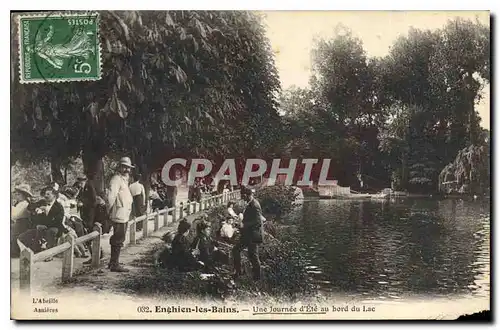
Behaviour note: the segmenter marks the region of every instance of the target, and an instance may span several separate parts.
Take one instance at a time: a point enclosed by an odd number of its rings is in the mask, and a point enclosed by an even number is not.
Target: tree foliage
[[[57,161],[82,154],[87,174],[96,178],[101,171],[99,163],[104,155],[130,154],[143,172],[160,167],[166,160],[177,155],[218,158],[224,155],[240,155],[245,152],[261,152],[268,147],[269,136],[275,134],[277,117],[275,96],[280,86],[269,45],[259,15],[247,12],[144,11],[100,12],[100,25],[102,48],[102,79],[94,82],[73,82],[57,84],[20,85],[17,78],[12,81],[13,91],[11,136],[13,143],[11,151],[14,160],[27,160],[46,159]],[[17,52],[13,52],[13,67],[18,65]]]
[[[346,28],[339,26],[333,38],[318,41],[313,51],[313,72],[309,88],[305,89],[293,88],[282,93],[281,107],[292,130],[290,148],[296,154],[300,154],[300,147],[307,154],[333,159],[333,174],[340,184],[356,186],[360,173],[363,181],[379,187],[387,186],[390,181],[397,182],[396,188],[420,192],[437,190],[439,173],[444,166],[452,161],[460,150],[477,142],[481,135],[478,116],[474,105],[481,99],[480,91],[490,79],[490,41],[489,28],[478,23],[457,18],[448,22],[442,29],[431,31],[411,28],[408,34],[397,39],[386,56],[381,58],[370,58],[366,56],[361,41]]]

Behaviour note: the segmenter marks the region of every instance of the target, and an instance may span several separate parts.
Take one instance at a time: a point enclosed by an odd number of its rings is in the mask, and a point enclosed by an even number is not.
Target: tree
[[[444,167],[439,176],[439,190],[444,193],[461,193],[484,194],[489,193],[490,189],[490,180],[491,176],[490,161],[490,146],[489,131],[482,130],[479,144],[469,146],[459,151],[455,160]]]
[[[376,75],[381,70],[380,63],[376,60],[368,60],[360,40],[352,35],[351,31],[339,26],[333,39],[329,40],[319,40],[313,50],[313,77],[311,81],[311,87],[317,94],[317,101],[315,105],[318,121],[318,125],[315,131],[315,145],[321,145],[325,147],[320,154],[336,159],[334,173],[340,183],[349,185],[357,183],[357,174],[370,172],[376,177],[381,167],[373,161],[378,148],[377,138],[379,121],[383,121],[381,102],[383,98],[377,95],[380,90],[380,83]]]
[[[453,147],[452,156],[467,144],[474,144],[479,136],[479,121],[474,107],[475,103],[480,97],[480,91],[484,84],[490,80],[490,33],[489,28],[477,22],[457,18],[449,21],[445,27],[439,31],[439,41],[436,45],[431,60],[431,69],[433,73],[430,80],[434,96],[439,103],[438,109],[443,113],[449,124],[449,130],[448,134],[449,142],[456,141]]]
[[[402,187],[423,191],[434,191],[437,187],[439,169],[454,159],[458,151],[478,139],[479,123],[478,116],[474,109],[474,101],[479,98],[479,92],[484,82],[489,81],[489,32],[487,28],[476,22],[454,19],[443,28],[434,32],[411,29],[408,35],[397,40],[391,49],[389,54],[383,61],[389,73],[383,78],[391,100],[402,110],[392,114],[392,118],[380,136],[382,150],[387,153],[388,149],[395,148],[393,152],[402,156],[393,160],[392,169],[400,168],[398,174]],[[403,145],[393,142],[395,135]],[[400,130],[407,125],[408,131]]]
[[[258,120],[277,117],[274,96],[279,88],[279,84],[269,48],[259,18],[255,14],[243,12],[200,12],[188,11],[166,12],[130,12],[101,12],[103,75],[101,80],[94,82],[76,82],[57,84],[21,85],[14,79],[11,130],[13,144],[12,153],[15,159],[62,159],[82,153],[86,173],[102,190],[103,174],[102,156],[107,155],[129,153],[144,174],[161,167],[165,160],[177,156],[218,156],[229,153],[241,153],[243,145],[259,145],[265,138],[258,125],[248,125],[243,139],[240,135],[241,116]],[[256,88],[259,92],[259,98],[250,97]],[[12,56],[17,62],[16,51]]]

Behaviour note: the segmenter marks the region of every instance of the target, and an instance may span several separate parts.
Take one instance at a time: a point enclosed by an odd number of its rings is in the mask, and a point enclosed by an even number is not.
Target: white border
[[[105,2],[97,0],[89,0],[81,2],[70,2],[63,0],[36,2],[25,0],[16,0],[15,4],[16,8],[8,8],[8,2],[1,2],[8,10],[33,10],[35,6],[40,10],[65,9],[123,10],[128,9],[156,10],[165,9],[214,9],[295,10],[488,10],[492,10],[493,14],[498,14],[499,1],[487,0],[446,0],[442,1],[428,0],[421,0],[412,2],[396,0],[361,1],[357,0],[343,1],[321,0],[287,0],[257,0],[236,2],[227,0],[196,0],[170,1],[166,2],[146,0],[125,2],[118,0],[109,0]],[[270,325],[261,323],[217,324],[182,324],[166,323],[98,324],[78,324],[79,328],[89,329],[128,328],[142,328],[146,326],[161,328],[191,328],[196,329],[202,327],[212,328],[256,327],[277,327],[277,324]],[[12,329],[17,325],[10,321],[10,298],[8,293],[10,289],[10,273],[6,269],[2,274],[2,282],[4,286],[2,306],[3,315],[1,329]],[[10,171],[10,165],[6,157],[2,157],[1,167],[2,173],[0,184],[2,191],[1,197],[3,214],[7,214],[9,210],[10,189],[10,180],[7,175]],[[393,327],[398,328],[403,324],[395,323],[366,323],[338,324],[320,323],[314,325],[320,327],[351,328],[374,327]],[[10,32],[10,18],[3,10],[1,31],[3,35],[4,49],[10,48]],[[413,324],[405,323],[403,326],[431,329],[436,329],[444,327],[456,327],[457,323],[421,323]],[[9,248],[8,230],[3,230],[3,249],[1,265],[10,264],[10,259],[7,252]],[[10,75],[10,53],[6,51],[0,53],[4,59],[2,67],[4,80]],[[2,89],[5,110],[10,106],[9,85]],[[8,139],[1,139],[1,147],[5,155],[9,154],[10,147]],[[7,120],[1,120],[0,131],[9,132],[10,128]],[[278,325],[288,327],[302,327],[308,325],[298,322]],[[38,327],[54,327],[53,323],[39,323],[30,325]],[[500,116],[493,116],[492,126],[498,127]],[[500,95],[498,84],[494,84],[495,89],[490,95]],[[500,225],[496,224],[494,234],[496,239],[500,239],[498,233]],[[73,324],[56,324],[60,328],[69,328]],[[492,153],[495,158],[498,145],[494,143]],[[476,324],[461,324],[461,327],[475,327]],[[496,260],[494,275],[498,274],[498,261]],[[500,187],[498,175],[493,185]],[[495,283],[493,287],[495,296],[499,285]],[[493,75],[498,74],[495,68]],[[493,45],[498,44],[495,39]],[[496,39],[496,34],[491,35]],[[90,305],[81,308],[89,308]]]

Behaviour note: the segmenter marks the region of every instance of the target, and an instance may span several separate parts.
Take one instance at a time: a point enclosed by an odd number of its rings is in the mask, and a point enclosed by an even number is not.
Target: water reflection
[[[397,299],[406,294],[440,294],[469,293],[489,295],[490,208],[489,201],[439,200],[427,199],[406,199],[385,203],[381,202],[328,200],[306,201],[291,221],[297,225],[290,235],[299,237],[302,251],[310,261],[307,271],[325,291],[340,292],[356,295],[370,296],[382,299]]]

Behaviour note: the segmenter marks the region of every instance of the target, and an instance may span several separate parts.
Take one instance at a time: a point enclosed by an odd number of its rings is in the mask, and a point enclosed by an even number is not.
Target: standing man
[[[76,196],[77,204],[81,219],[83,220],[83,224],[87,232],[91,232],[95,221],[95,217],[97,204],[97,194],[95,189],[92,183],[88,181],[87,177],[84,175],[78,177],[73,187],[79,190]],[[91,254],[92,252],[91,243],[90,241],[84,244]],[[83,263],[85,265],[91,264],[92,260],[91,258]],[[102,248],[101,250],[101,258],[102,256]]]
[[[248,203],[243,214],[242,228],[240,230],[240,238],[233,249],[233,257],[235,274],[235,278],[241,275],[241,252],[246,246],[248,249],[249,259],[252,265],[252,275],[254,280],[256,281],[260,279],[260,263],[258,249],[258,245],[263,242],[262,225],[262,210],[259,202],[254,198],[252,190],[246,187],[242,187],[241,192],[242,199]]]
[[[140,183],[141,175],[137,173],[133,177],[133,182],[129,187],[131,194],[133,198],[133,202],[132,213],[135,218],[140,217],[146,213],[146,195],[144,186]],[[143,222],[136,223],[136,231],[141,231],[143,226]]]
[[[133,199],[129,187],[129,176],[132,168],[134,168],[129,157],[124,157],[120,159],[117,169],[117,173],[110,180],[107,198],[107,210],[110,215],[110,219],[112,223],[113,230],[113,234],[110,238],[111,254],[109,265],[110,270],[114,272],[128,272],[128,270],[119,264],[119,260],[120,252],[124,242],[127,228],[127,222],[129,221],[132,208]]]

